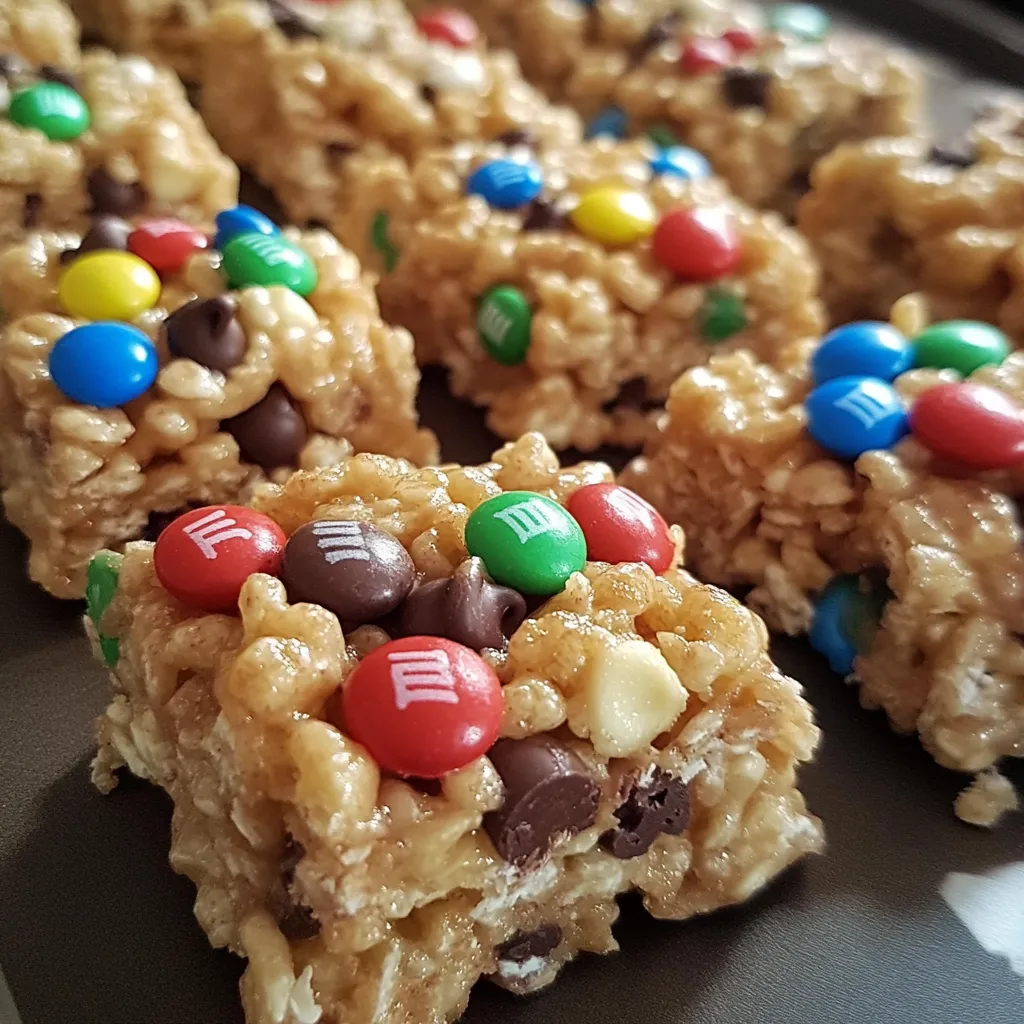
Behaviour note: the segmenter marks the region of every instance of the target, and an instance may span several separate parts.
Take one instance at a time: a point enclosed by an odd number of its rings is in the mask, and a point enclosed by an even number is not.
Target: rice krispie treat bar
[[[649,428],[649,419],[678,374],[721,348],[750,348],[769,361],[797,338],[818,335],[822,323],[815,266],[802,239],[775,214],[756,212],[732,197],[698,154],[680,147],[662,152],[649,143],[600,141],[537,153],[524,144],[464,144],[426,154],[411,165],[354,155],[343,178],[347,207],[333,225],[372,265],[384,272],[379,293],[387,316],[413,331],[420,360],[448,366],[454,392],[488,408],[488,425],[503,438],[538,429],[557,448],[591,449],[603,443],[639,444]]]
[[[55,69],[76,70],[80,59],[79,44],[79,27],[70,10],[59,0],[0,0],[0,56],[6,64],[13,57],[34,65],[48,65]]]
[[[819,735],[798,687],[769,661],[763,623],[725,593],[699,584],[678,567],[683,536],[593,462],[564,469],[537,434],[502,448],[487,465],[419,470],[389,457],[359,456],[260,490],[252,508],[202,508],[172,523],[156,542],[97,556],[88,628],[108,656],[118,694],[100,723],[95,780],[106,791],[122,765],[166,788],[175,802],[171,862],[198,884],[197,915],[212,942],[249,957],[241,988],[248,1024],[344,1021],[350,1024],[439,1024],[457,1018],[481,975],[521,994],[546,986],[578,951],[611,952],[617,893],[638,889],[653,916],[680,919],[748,899],[795,859],[822,847],[822,832],[796,787],[795,769],[813,753]]]
[[[980,115],[965,139],[939,147],[917,137],[880,138],[866,143],[844,145],[818,164],[812,176],[813,189],[800,204],[799,225],[817,253],[823,268],[823,292],[836,318],[882,317],[898,296],[917,289],[926,295],[937,316],[983,319],[998,324],[1019,344],[1024,343],[1024,101],[998,101]]]
[[[120,57],[96,49],[85,54],[75,72],[47,65],[32,66],[11,57],[0,68],[6,100],[0,122],[0,244],[19,240],[32,227],[85,232],[90,213],[128,217],[136,214],[169,215],[194,223],[209,222],[216,212],[237,200],[238,174],[233,164],[220,152],[187,99],[175,75],[138,57]]]
[[[737,195],[756,206],[769,206],[789,212],[806,187],[811,166],[840,141],[911,132],[920,124],[922,112],[923,75],[909,56],[880,41],[831,31],[828,15],[809,4],[780,4],[763,11],[759,6],[718,0],[464,0],[493,43],[510,46],[521,60],[525,74],[555,99],[572,104],[586,118],[588,134],[620,137],[645,133],[662,145],[683,143],[704,152]]]
[[[474,22],[456,14],[447,22],[424,18],[416,21],[398,0],[347,0],[343,3],[231,3],[217,8],[206,29],[202,105],[209,128],[228,153],[273,188],[292,219],[332,221],[345,162],[356,151],[380,156],[392,152],[411,157],[430,146],[447,145],[459,140],[510,138],[525,132],[545,145],[571,145],[580,139],[581,125],[572,110],[552,106],[523,79],[512,55],[485,51]]]
[[[865,322],[836,329],[810,356],[796,353],[787,373],[758,362],[749,352],[722,356],[680,378],[671,391],[662,432],[621,478],[687,531],[688,555],[696,573],[716,583],[750,590],[746,600],[774,627],[791,634],[806,632],[837,672],[858,682],[864,706],[884,709],[896,730],[918,733],[925,747],[946,767],[974,773],[1024,752],[1024,556],[1018,502],[1024,492],[1024,353],[1010,353],[1006,336],[984,323],[957,321],[927,325],[921,300],[910,296],[896,306],[893,325]]]
[[[426,462],[437,454],[433,434],[417,427],[415,398],[419,379],[409,335],[380,321],[373,289],[355,257],[325,232],[280,232],[266,218],[243,206],[221,213],[215,241],[180,221],[143,219],[133,226],[113,216],[97,217],[86,235],[35,233],[0,257],[0,302],[8,317],[0,335],[0,472],[6,517],[30,539],[29,570],[32,578],[58,597],[82,596],[88,563],[97,550],[157,533],[169,515],[195,504],[242,500],[258,480],[283,478],[295,468],[331,464],[353,450],[381,451]]]

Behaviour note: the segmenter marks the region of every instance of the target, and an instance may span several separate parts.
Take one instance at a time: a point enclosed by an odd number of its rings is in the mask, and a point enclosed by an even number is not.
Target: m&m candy
[[[22,127],[37,129],[52,141],[69,141],[79,138],[90,126],[90,112],[82,97],[74,90],[64,84],[56,82],[42,82],[16,92],[11,96],[7,112],[8,120]]]
[[[584,235],[606,245],[629,245],[646,237],[653,231],[656,219],[656,211],[644,192],[615,185],[600,185],[587,190],[570,213],[570,218],[575,227]]]
[[[469,47],[475,44],[479,37],[479,30],[473,18],[464,11],[453,8],[438,8],[420,13],[416,18],[416,23],[420,33],[430,40],[445,43],[456,48]]]
[[[408,777],[437,778],[461,768],[487,752],[498,737],[503,709],[502,687],[493,670],[477,653],[449,639],[425,636],[411,636],[383,644],[361,660],[345,682],[341,701],[344,729],[364,746],[383,770]]]
[[[1010,344],[1005,334],[996,327],[982,322],[968,321],[948,321],[932,324],[913,339],[913,358],[916,366],[952,369],[966,377],[982,366],[1001,364],[1010,352]]]
[[[302,296],[307,296],[315,289],[318,282],[318,274],[314,263],[305,251],[281,236],[255,233],[234,236],[223,248],[223,269],[231,286],[237,288],[252,286],[284,286]]]
[[[115,666],[119,658],[119,641],[102,633],[99,628],[101,618],[112,600],[117,588],[121,563],[123,556],[109,550],[102,550],[92,557],[87,570],[85,598],[88,618],[96,629],[101,653],[106,664],[110,667]]]
[[[847,575],[833,579],[815,601],[813,618],[808,637],[813,648],[826,657],[833,671],[844,677],[853,671],[855,658],[868,650],[876,632],[889,594],[885,586],[872,587],[866,577]]]
[[[855,375],[875,377],[890,382],[909,369],[913,362],[913,352],[906,338],[895,328],[884,322],[863,321],[844,325],[826,335],[812,357],[811,368],[814,381],[818,384],[837,377]]]
[[[665,175],[679,177],[690,180],[710,178],[712,170],[708,160],[696,150],[685,146],[672,146],[661,150],[650,161],[651,170],[657,176]]]
[[[722,342],[744,330],[748,326],[749,320],[742,297],[726,289],[711,286],[706,293],[705,298],[698,315],[698,319],[702,340],[716,344]]]
[[[220,212],[215,216],[216,234],[214,240],[214,247],[219,250],[223,250],[228,241],[240,235],[253,234],[276,235],[280,233],[276,224],[263,214],[248,205],[242,204]]]
[[[680,66],[686,75],[699,75],[718,71],[730,65],[735,60],[735,52],[729,42],[722,38],[697,38],[689,40],[683,48],[680,58]]]
[[[779,4],[771,9],[768,16],[768,26],[771,31],[782,35],[786,35],[803,42],[819,42],[827,36],[830,28],[831,20],[828,14],[816,6],[805,3]]]
[[[708,281],[727,275],[738,267],[742,254],[739,236],[731,216],[726,210],[716,207],[680,208],[670,211],[663,216],[655,229],[652,240],[652,250],[656,259],[683,280]]]
[[[629,489],[610,483],[600,483],[585,486],[574,492],[566,502],[566,509],[584,531],[588,559],[616,564],[626,562],[645,562],[657,573],[662,573],[670,566],[674,552],[674,545],[667,522],[650,504]]]
[[[192,226],[172,218],[164,218],[145,221],[132,231],[127,240],[128,250],[141,259],[161,275],[170,275],[180,272],[191,255],[208,247],[209,239],[203,232]]]
[[[72,316],[92,320],[131,320],[155,306],[160,297],[161,285],[158,275],[150,265],[132,253],[98,250],[76,258],[61,273],[58,283],[58,297],[65,311]]]
[[[504,366],[515,366],[525,361],[531,339],[532,312],[528,300],[522,291],[511,285],[499,285],[485,293],[478,304],[476,315],[477,336],[482,346],[492,359]]]
[[[739,27],[734,27],[724,32],[721,37],[724,41],[728,42],[736,54],[742,54],[750,52],[760,47],[760,37],[750,29]]]
[[[604,108],[592,117],[585,126],[584,135],[585,139],[591,139],[601,137],[609,137],[617,139],[625,138],[628,126],[628,116],[624,110],[616,106],[610,106]]]
[[[489,574],[495,582],[508,586],[524,594],[549,595],[560,592],[573,572],[582,570],[586,564],[587,544],[580,526],[564,508],[550,498],[528,491],[509,491],[489,499],[476,508],[467,521],[465,539],[469,553],[482,559]]]
[[[74,328],[59,339],[50,352],[49,371],[53,382],[64,395],[76,402],[101,408],[110,408],[126,404],[146,392],[155,381],[159,368],[158,356],[150,339],[139,329],[125,323],[95,322]]]
[[[915,438],[935,455],[981,470],[1006,468],[1024,462],[1024,410],[1000,390],[967,381],[941,383],[927,390],[916,399],[910,411],[910,427]]]
[[[651,126],[647,129],[646,134],[647,138],[657,146],[663,149],[667,149],[678,144],[679,140],[675,132],[665,124],[658,123]]]
[[[832,379],[816,387],[806,399],[805,404],[808,419],[807,430],[814,440],[824,448],[842,458],[854,460],[866,451],[889,449],[908,432],[907,416],[898,394],[887,382],[865,376],[846,376]]]
[[[482,196],[495,209],[512,210],[532,201],[539,195],[543,187],[543,179],[540,167],[532,161],[520,162],[507,159],[491,160],[477,168],[469,177],[466,183],[467,194]]]
[[[153,554],[154,568],[161,585],[182,603],[189,607],[212,613],[236,613],[241,588],[250,575],[257,573],[277,574],[286,542],[284,532],[272,519],[251,509],[232,505],[217,505],[196,509],[181,516],[166,527],[157,539]]]

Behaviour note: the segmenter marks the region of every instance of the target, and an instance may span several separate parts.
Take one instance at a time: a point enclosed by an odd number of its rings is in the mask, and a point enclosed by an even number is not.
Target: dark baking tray
[[[1017,814],[992,834],[962,826],[952,816],[951,802],[966,779],[938,769],[913,740],[891,735],[880,715],[861,712],[855,696],[803,642],[785,641],[774,649],[780,665],[803,682],[826,735],[819,759],[802,774],[805,793],[828,827],[829,852],[796,867],[748,906],[682,924],[652,922],[633,899],[626,899],[617,933],[624,952],[608,958],[582,958],[545,994],[519,1001],[483,983],[473,997],[465,1024],[812,1024],[1022,1024],[1024,993],[1005,963],[986,954],[938,896],[939,883],[951,870],[978,873],[1024,856],[1024,820]],[[91,663],[78,623],[80,606],[51,600],[24,579],[24,545],[10,528],[0,528],[0,569],[6,584],[0,597],[0,959],[24,1024],[239,1024],[237,983],[242,961],[210,950],[192,916],[193,887],[167,867],[170,804],[158,790],[127,777],[114,795],[104,799],[88,785],[92,717],[103,709],[109,693],[103,672]],[[969,108],[988,88],[978,78],[1024,84],[1024,29],[1006,17],[958,0],[863,0],[849,6],[863,21],[930,49],[943,132],[960,132]],[[421,404],[425,421],[441,434],[446,459],[482,461],[495,445],[478,412],[448,398],[441,374],[427,373]],[[0,981],[0,1024],[8,1024],[15,1013]],[[1008,769],[1017,786],[1024,786],[1024,765]]]

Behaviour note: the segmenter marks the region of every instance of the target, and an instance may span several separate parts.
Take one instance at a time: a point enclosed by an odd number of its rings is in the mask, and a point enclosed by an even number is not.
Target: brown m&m
[[[302,527],[293,534],[286,546],[280,574],[292,602],[307,602],[319,604],[335,614],[346,626],[374,621],[393,611],[408,595],[415,581],[416,570],[412,559],[397,539],[375,526],[365,523],[335,520],[318,520]]]
[[[169,350],[175,357],[186,358],[212,369],[224,372],[241,363],[247,348],[247,339],[244,331],[236,318],[237,304],[231,296],[220,296],[207,299],[198,298],[189,302],[170,315],[165,322],[165,332]]]
[[[644,854],[657,837],[662,834],[677,836],[684,832],[689,822],[690,812],[689,792],[682,780],[664,771],[651,768],[631,782],[622,802],[614,812],[618,825],[602,834],[600,844],[618,859],[629,859]]]
[[[243,459],[267,470],[295,465],[308,437],[308,428],[302,414],[283,386],[274,383],[260,402],[237,416],[223,421],[220,428],[230,434],[237,440]]]
[[[600,796],[600,787],[579,757],[569,748],[549,735],[540,734],[518,740],[501,739],[487,752],[505,787],[505,798],[501,808],[484,816],[484,825],[501,858],[520,867],[537,861],[545,856],[556,837],[574,834],[590,826],[596,818]]]

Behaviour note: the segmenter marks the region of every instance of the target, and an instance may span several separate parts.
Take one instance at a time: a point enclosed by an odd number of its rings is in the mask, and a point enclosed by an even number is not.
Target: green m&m
[[[772,8],[768,16],[768,27],[773,32],[793,38],[802,42],[819,42],[827,36],[831,23],[829,15],[819,7],[805,3],[780,4]]]
[[[119,640],[106,636],[99,631],[99,622],[114,596],[117,588],[122,556],[110,550],[104,550],[97,553],[89,563],[86,580],[86,600],[88,617],[96,628],[102,655],[106,664],[111,667],[115,666],[119,657]]]
[[[647,136],[650,141],[660,148],[667,149],[679,145],[679,139],[675,133],[664,124],[658,123],[651,126],[647,131]]]
[[[586,541],[581,527],[562,506],[547,497],[528,491],[509,491],[485,501],[470,515],[465,532],[466,544],[470,554],[481,558],[494,581],[526,594],[546,596],[560,592],[573,572],[581,571],[586,563]]]
[[[525,294],[513,285],[498,285],[483,295],[477,306],[476,319],[477,334],[482,346],[495,361],[506,366],[518,365],[525,361],[531,338],[532,311]]]
[[[371,243],[376,251],[380,253],[386,271],[391,272],[397,263],[399,251],[389,237],[390,216],[386,211],[378,211],[374,216],[371,224],[370,235]]]
[[[223,269],[231,286],[237,288],[252,286],[283,286],[303,296],[310,294],[316,287],[318,280],[317,270],[309,256],[299,247],[281,236],[252,232],[236,236],[225,244],[223,250]]]
[[[956,320],[936,323],[928,327],[913,339],[912,344],[915,365],[919,367],[929,367],[955,370],[965,378],[983,365],[1000,365],[1010,352],[1010,345],[1006,335],[994,326],[982,322]]]
[[[78,139],[90,126],[90,112],[82,97],[68,86],[55,82],[43,82],[17,91],[10,98],[7,115],[11,122],[22,127],[38,129],[51,141],[65,141]]]
[[[746,328],[749,323],[742,298],[727,290],[719,288],[709,288],[699,314],[699,320],[702,339],[712,343],[718,343],[726,340]]]

